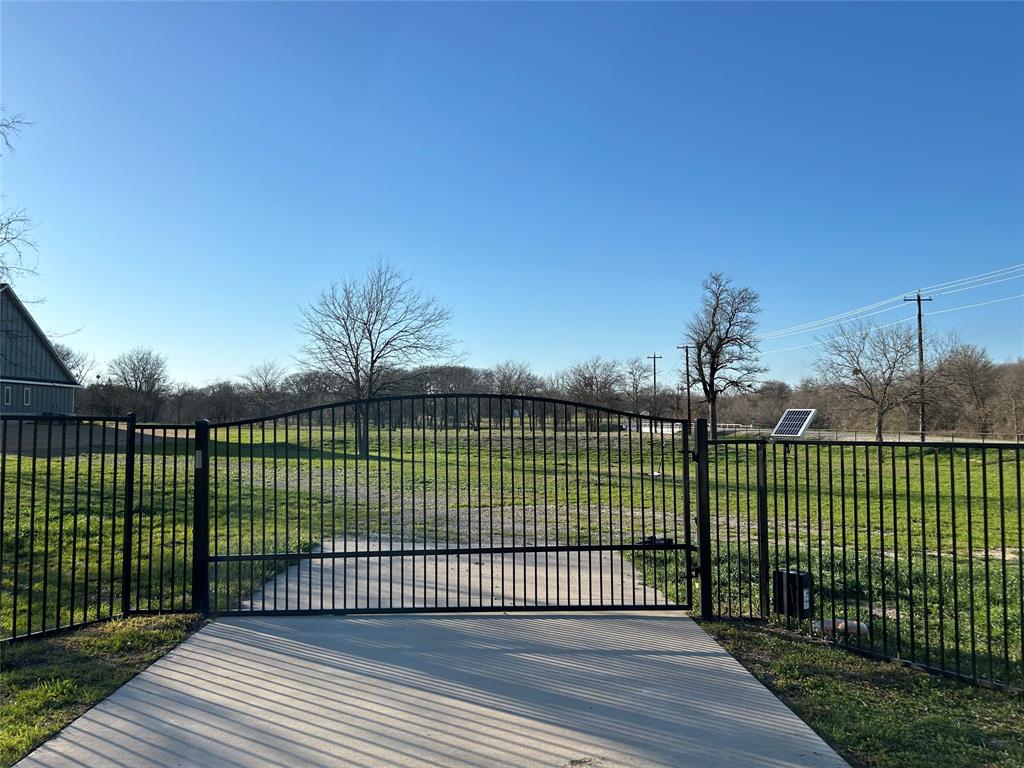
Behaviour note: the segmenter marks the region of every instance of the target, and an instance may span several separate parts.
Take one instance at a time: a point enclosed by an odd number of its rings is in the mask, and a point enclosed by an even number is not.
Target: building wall
[[[57,414],[72,414],[74,410],[75,388],[71,387],[23,383],[0,379],[0,414],[8,415]],[[26,389],[28,392],[29,404],[24,406]],[[7,391],[10,387],[10,404],[7,404]]]
[[[9,379],[24,379],[72,383],[58,361],[10,296],[7,290],[0,292],[0,378]]]

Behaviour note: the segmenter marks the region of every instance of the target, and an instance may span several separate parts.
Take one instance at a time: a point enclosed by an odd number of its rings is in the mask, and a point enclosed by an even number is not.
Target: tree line
[[[97,376],[93,359],[60,343],[57,350],[85,386],[78,399],[78,412],[111,416],[134,411],[140,420],[187,423],[201,417],[219,421],[265,415],[338,401],[396,394],[490,393],[513,396],[546,396],[659,416],[686,417],[685,370],[675,370],[677,381],[654,389],[650,362],[639,356],[624,360],[595,356],[578,361],[551,375],[539,375],[527,361],[506,360],[486,369],[464,365],[448,332],[450,313],[436,299],[422,295],[403,274],[386,262],[378,262],[365,276],[333,283],[303,310],[298,325],[304,339],[299,370],[290,372],[274,360],[255,365],[238,377],[200,386],[171,381],[166,358],[149,348],[134,348],[112,359]],[[690,379],[699,414],[708,416],[716,433],[719,422],[771,427],[787,407],[817,408],[816,428],[875,432],[915,431],[920,398],[927,400],[927,430],[1014,437],[1024,431],[1024,361],[996,364],[984,349],[952,338],[928,339],[924,371],[918,371],[916,331],[903,323],[880,326],[861,321],[839,325],[821,340],[813,372],[796,385],[764,378],[757,338],[758,294],[714,272],[702,283],[703,298],[682,336],[692,350]],[[356,438],[364,446],[368,438],[365,418]]]

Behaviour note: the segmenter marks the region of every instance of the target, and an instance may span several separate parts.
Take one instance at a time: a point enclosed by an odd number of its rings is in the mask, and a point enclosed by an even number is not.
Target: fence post
[[[709,479],[708,424],[707,419],[698,419],[696,441],[697,465],[697,520],[698,536],[700,607],[701,617],[706,620],[713,618],[711,572],[711,535]]]
[[[756,443],[757,505],[757,520],[760,610],[761,619],[769,619],[769,587],[768,506],[768,494],[766,464],[766,444],[763,440]]]
[[[136,413],[128,413],[126,427],[127,431],[126,448],[125,483],[123,528],[122,543],[121,610],[122,615],[128,615],[131,609],[132,563],[133,558],[132,547],[134,514],[135,458]]]
[[[194,499],[192,588],[192,611],[209,613],[209,430],[210,426],[208,420],[197,420],[195,426]]]

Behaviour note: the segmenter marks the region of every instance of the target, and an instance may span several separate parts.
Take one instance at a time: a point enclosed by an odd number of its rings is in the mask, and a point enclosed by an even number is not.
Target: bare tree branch
[[[36,250],[36,245],[29,235],[34,225],[23,209],[0,209],[0,282],[13,283],[16,278],[35,273],[37,264],[30,262],[29,253]],[[20,115],[5,116],[0,113],[0,147],[10,154],[14,149],[14,140],[29,123]]]
[[[878,326],[867,322],[859,321],[841,325],[829,336],[822,340],[816,363],[820,383],[845,398],[867,404],[874,411],[876,440],[881,440],[885,415],[920,395],[915,379],[917,342],[915,331],[907,325]]]
[[[454,340],[447,334],[450,312],[434,298],[421,295],[401,272],[384,261],[379,261],[362,279],[349,279],[333,284],[302,312],[298,328],[306,337],[303,353],[308,367],[332,373],[339,377],[351,394],[358,398],[369,398],[398,387],[411,376],[417,366],[434,362],[455,363],[453,352]],[[361,453],[368,449],[368,433],[360,430],[358,434]]]
[[[766,370],[758,364],[759,348],[756,334],[757,318],[760,311],[760,300],[757,292],[749,288],[734,287],[729,279],[719,273],[712,272],[702,283],[703,293],[702,304],[687,326],[686,339],[696,352],[692,361],[694,377],[700,385],[709,408],[713,435],[717,435],[717,404],[719,396],[731,392],[750,391],[756,383],[758,376]]]
[[[89,374],[95,366],[95,359],[86,353],[76,351],[67,345],[56,341],[53,345],[54,349],[58,356],[75,377],[78,382],[84,384]]]

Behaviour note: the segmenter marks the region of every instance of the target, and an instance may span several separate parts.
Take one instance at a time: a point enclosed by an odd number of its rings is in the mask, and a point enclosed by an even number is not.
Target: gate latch
[[[646,549],[667,549],[673,546],[674,540],[669,537],[658,537],[655,535],[651,535],[636,543],[636,545]]]

